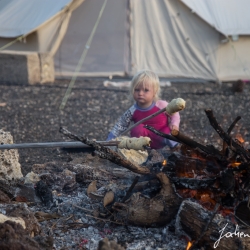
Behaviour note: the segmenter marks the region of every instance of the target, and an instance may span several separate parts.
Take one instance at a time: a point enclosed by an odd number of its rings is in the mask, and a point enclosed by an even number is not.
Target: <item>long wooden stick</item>
[[[135,164],[124,158],[114,151],[109,148],[102,145],[102,144],[95,142],[97,141],[90,140],[86,137],[82,136],[81,137],[73,134],[69,131],[64,128],[60,128],[59,132],[63,133],[63,134],[71,139],[80,141],[90,146],[95,148],[95,149],[98,153],[99,157],[107,159],[112,162],[123,167],[128,169],[133,172],[140,174],[147,175],[145,174],[150,174],[150,169],[146,168],[147,167],[142,167],[137,164]]]

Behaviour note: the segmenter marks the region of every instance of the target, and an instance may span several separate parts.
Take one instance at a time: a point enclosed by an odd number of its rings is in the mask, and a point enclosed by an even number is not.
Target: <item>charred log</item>
[[[236,220],[240,223],[238,224],[242,224],[248,227],[249,229],[250,227],[250,213],[249,202],[245,201],[244,201],[240,203],[239,203],[236,208],[235,211]]]
[[[185,200],[181,205],[177,216],[176,223],[176,231],[181,235],[186,235],[192,241],[197,242],[197,245],[201,247],[202,246],[208,249],[214,249],[218,247],[218,249],[226,250],[241,249],[248,249],[250,242],[250,229],[248,228],[239,227],[235,224],[228,218],[223,217],[218,213],[214,215],[214,212],[211,212],[205,209],[200,205],[195,202],[189,200]]]
[[[199,180],[200,179],[190,178],[180,178],[174,177],[176,178],[171,178],[171,181],[179,188],[185,188],[197,190],[198,189],[206,189],[210,187],[215,183],[216,179],[217,178],[210,179],[210,178]]]
[[[140,193],[133,194],[131,198],[125,203],[114,203],[113,209],[118,211],[117,215],[117,219],[123,220],[127,223],[142,226],[159,226],[164,225],[173,219],[177,212],[180,204],[181,200],[175,193],[170,181],[167,176],[163,173],[158,173],[157,177],[160,181],[162,185],[161,191],[154,197],[150,199],[141,195]]]

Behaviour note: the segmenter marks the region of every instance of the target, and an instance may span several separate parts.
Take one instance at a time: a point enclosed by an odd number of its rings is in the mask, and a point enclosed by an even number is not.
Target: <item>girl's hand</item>
[[[179,128],[177,126],[173,125],[170,126],[171,131],[174,130],[180,131],[179,130]]]

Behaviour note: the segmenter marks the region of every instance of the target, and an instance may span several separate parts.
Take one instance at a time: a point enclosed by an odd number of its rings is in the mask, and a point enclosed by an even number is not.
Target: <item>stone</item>
[[[28,208],[27,204],[23,203],[25,204],[7,204],[5,207],[5,212],[6,216],[21,218],[24,220],[26,228],[25,229],[28,234],[33,237],[34,236],[39,235],[40,230],[40,226],[33,212]],[[4,205],[0,208],[4,209]]]
[[[15,201],[22,200],[26,202],[40,202],[40,199],[37,195],[35,191],[34,185],[32,184],[26,184],[24,185],[20,184],[16,187],[15,192]]]
[[[34,184],[40,181],[40,179],[39,175],[35,173],[32,171],[25,176],[24,184]]]
[[[24,229],[26,228],[25,223],[25,222],[22,218],[18,217],[12,217],[1,214],[0,215],[0,223],[4,223],[6,221],[11,221],[17,223],[19,223],[23,228]]]
[[[0,249],[12,249],[19,250],[23,249],[30,250],[39,250],[39,244],[31,238],[19,223],[16,223],[12,221],[7,221],[5,222],[0,224]]]
[[[7,150],[0,150],[0,180],[17,180],[23,177],[21,170],[21,166],[19,162],[19,154],[17,149],[11,149]],[[3,144],[13,144],[13,139],[12,135],[8,132],[4,132],[1,128],[0,131],[0,143]]]

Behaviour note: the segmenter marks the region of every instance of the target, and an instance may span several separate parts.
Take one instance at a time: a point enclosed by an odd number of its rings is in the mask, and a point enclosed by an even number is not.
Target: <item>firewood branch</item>
[[[208,118],[211,125],[219,135],[229,146],[232,145],[233,150],[240,155],[242,154],[246,159],[250,160],[250,153],[246,150],[240,145],[233,140],[222,128],[218,123],[216,119],[213,114],[213,111],[210,109],[206,109],[205,112]]]
[[[146,128],[158,135],[163,137],[174,141],[179,142],[188,146],[192,148],[197,148],[201,150],[207,154],[212,155],[218,159],[223,161],[227,159],[222,155],[220,153],[218,150],[212,147],[205,146],[193,140],[187,136],[181,133],[180,131],[176,130],[172,130],[171,135],[166,134],[159,131],[147,125],[145,125],[145,129]]]
[[[227,134],[230,135],[231,131],[232,131],[236,124],[241,118],[240,116],[237,116],[234,121],[230,126],[227,131]]]
[[[150,173],[150,171],[148,168],[137,165],[121,157],[120,155],[109,148],[102,145],[93,140],[90,140],[86,137],[82,136],[80,137],[71,133],[71,132],[61,127],[59,131],[61,133],[70,138],[74,140],[80,141],[94,148],[98,152],[100,157],[107,159],[112,162],[123,167],[128,169],[131,171],[136,173],[145,175]]]
[[[236,118],[230,126],[227,131],[227,133],[229,136],[235,126],[236,124],[241,118],[242,117],[238,116]],[[225,154],[226,148],[226,143],[223,139],[223,151],[222,149],[223,154]]]
[[[171,135],[163,133],[160,131],[159,131],[148,125],[145,125],[144,127],[157,135],[162,136],[160,137],[166,138],[173,141],[180,142],[182,141],[179,140],[175,137]]]

